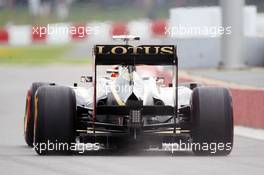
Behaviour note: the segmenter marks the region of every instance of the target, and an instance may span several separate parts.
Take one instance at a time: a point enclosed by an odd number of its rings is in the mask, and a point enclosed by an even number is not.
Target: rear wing
[[[163,115],[172,115],[174,119],[173,128],[173,132],[176,133],[176,118],[178,118],[178,59],[176,50],[176,46],[172,45],[141,45],[137,46],[125,45],[95,45],[93,50],[94,62],[94,97],[93,124],[93,128],[95,128],[95,124],[97,112],[99,115],[106,114],[112,113],[121,114],[128,114],[128,108],[125,106],[109,107],[105,106],[101,106],[97,108],[96,101],[97,69],[97,65],[171,65],[173,68],[173,82],[175,90],[175,106],[173,107],[166,106],[159,108],[154,109],[153,107],[147,106],[143,106],[142,110],[143,114],[151,114],[151,113]]]
[[[153,65],[175,65],[176,62],[177,64],[177,60],[176,47],[173,45],[141,45],[137,46],[125,45],[96,45],[94,48],[95,64],[98,65]]]

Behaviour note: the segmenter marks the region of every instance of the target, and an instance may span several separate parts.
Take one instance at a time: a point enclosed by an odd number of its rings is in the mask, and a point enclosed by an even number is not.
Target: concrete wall
[[[218,26],[222,26],[222,14],[221,9],[218,5],[214,7],[204,7],[182,8],[174,8],[170,9],[170,13],[169,24],[170,27],[177,26],[181,25],[191,27],[201,27],[205,26],[209,27]],[[255,36],[257,35],[256,30],[257,32],[257,11],[256,6],[245,6],[244,9],[244,34],[247,36]],[[183,37],[192,37],[187,35],[186,35]],[[174,35],[177,37],[177,34]]]
[[[245,63],[249,65],[256,66],[264,66],[264,37],[260,38],[261,37],[256,37],[252,38],[248,38],[246,39],[244,52],[245,58]]]
[[[221,38],[169,38],[162,41],[161,40],[161,44],[172,44],[177,45],[178,54],[179,58],[179,64],[181,68],[200,68],[215,67],[219,66],[221,60],[220,55]],[[246,65],[253,66],[264,66],[264,38],[258,37],[247,37],[245,39],[244,50],[243,54]]]

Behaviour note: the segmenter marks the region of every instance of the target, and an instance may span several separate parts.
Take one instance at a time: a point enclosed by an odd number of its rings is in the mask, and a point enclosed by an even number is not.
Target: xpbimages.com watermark
[[[232,34],[232,30],[231,26],[226,27],[220,26],[192,26],[184,25],[178,24],[180,25],[165,27],[165,34],[170,37],[174,37],[189,36],[202,36],[217,37],[223,35],[228,35]]]
[[[58,24],[52,25],[48,24],[47,26],[36,26],[32,28],[32,34],[38,35],[41,37],[48,35],[76,35],[81,38],[85,37],[87,35],[96,35],[100,33],[100,27],[98,26],[92,26],[94,27],[88,26],[63,26]]]
[[[47,151],[73,151],[77,152],[81,154],[85,152],[86,151],[98,151],[100,148],[100,144],[98,143],[70,143],[72,144],[66,143],[62,143],[57,141],[53,142],[48,140],[47,142],[39,143],[33,143],[33,149],[38,151],[40,153]]]
[[[188,143],[184,142],[183,143],[180,139],[179,143],[163,143],[162,146],[164,151],[169,151],[172,153],[179,151],[208,151],[212,154],[214,154],[220,151],[230,151],[232,148],[232,143],[220,143],[222,142],[215,143],[213,142],[209,143],[205,142],[201,143],[197,143],[191,142],[193,143],[186,142]]]
[[[213,142],[209,143],[205,142],[201,143],[196,143],[184,142],[180,141],[176,143],[162,143],[162,150],[165,151],[169,151],[172,153],[180,151],[208,151],[212,154],[214,154],[220,151],[231,151],[232,147],[232,143],[220,143],[222,142],[214,143]],[[66,143],[62,143],[57,141],[53,142],[48,140],[47,142],[39,143],[34,143],[33,145],[33,149],[39,151],[37,152],[42,153],[48,151],[56,151],[54,152],[61,151],[72,151],[77,152],[81,154],[87,151],[97,151],[103,148],[104,146],[98,142],[94,143],[70,143],[72,144]]]

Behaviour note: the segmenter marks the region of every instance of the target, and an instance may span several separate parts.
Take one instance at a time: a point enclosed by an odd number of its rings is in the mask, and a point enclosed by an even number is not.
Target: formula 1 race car
[[[93,50],[94,64],[94,76],[81,76],[82,82],[86,82],[88,86],[79,86],[75,83],[72,87],[61,86],[54,83],[34,82],[28,91],[26,103],[26,111],[24,123],[24,131],[26,143],[34,148],[38,154],[59,153],[71,152],[71,149],[56,150],[58,145],[73,145],[81,143],[90,143],[95,149],[143,149],[154,148],[166,150],[179,150],[174,147],[180,145],[179,140],[190,146],[195,155],[227,155],[231,152],[233,145],[233,119],[232,100],[227,88],[203,86],[197,83],[188,83],[182,84],[178,83],[178,61],[175,45],[144,45],[134,46],[126,45],[95,45]],[[156,66],[163,66],[168,70],[172,70],[171,83],[163,83],[164,77],[143,76],[139,70],[145,66],[152,69]],[[97,76],[98,68],[110,68],[105,71],[111,75],[105,76]],[[53,143],[58,144],[52,150],[47,146],[42,145]],[[131,38],[127,37],[123,40],[138,39],[137,37]]]

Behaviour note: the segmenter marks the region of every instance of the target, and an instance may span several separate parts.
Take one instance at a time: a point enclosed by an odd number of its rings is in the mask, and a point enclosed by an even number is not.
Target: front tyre
[[[192,94],[192,99],[191,103],[192,113],[193,126],[192,133],[193,147],[193,152],[197,155],[212,155],[210,156],[219,155],[227,155],[231,152],[233,145],[233,115],[232,100],[228,90],[226,88],[216,87],[199,87],[195,88]]]
[[[42,155],[50,153],[69,153],[71,144],[73,144],[76,136],[75,131],[76,105],[76,100],[74,91],[70,87],[56,86],[47,86],[39,88],[39,89],[36,95],[36,99],[35,104],[37,108],[35,117],[34,138],[34,145],[35,149],[38,154]]]

